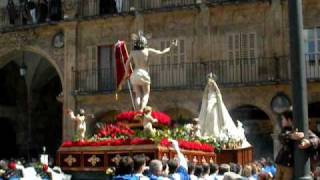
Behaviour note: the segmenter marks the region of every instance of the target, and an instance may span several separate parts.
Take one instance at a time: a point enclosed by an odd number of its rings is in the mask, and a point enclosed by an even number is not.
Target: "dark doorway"
[[[4,159],[9,159],[13,157],[17,157],[16,135],[16,133],[13,127],[12,122],[10,119],[6,118],[0,118],[0,124],[1,122],[0,131],[0,138],[1,142],[0,155],[0,159],[6,158]]]
[[[242,106],[232,110],[230,114],[234,121],[239,120],[243,123],[243,126],[245,130],[245,134],[248,141],[254,148],[254,154],[256,159],[263,157],[269,157],[273,158],[273,138],[272,140],[273,127],[272,123],[267,115],[260,109],[254,106],[248,105],[244,106]]]
[[[0,67],[0,107],[5,111],[1,111],[0,118],[6,117],[9,123],[4,124],[0,121],[1,125],[0,128],[1,138],[5,137],[9,139],[6,143],[13,142],[8,145],[10,152],[4,155],[9,158],[20,157],[29,157],[38,159],[40,152],[41,154],[44,145],[50,158],[55,158],[56,152],[61,144],[62,138],[62,104],[56,98],[62,91],[62,87],[60,78],[56,70],[48,60],[37,54],[30,52],[15,52],[7,56],[14,58],[6,60],[8,63]],[[19,70],[24,62],[27,71],[22,77]],[[0,150],[5,150],[8,148],[2,149]]]
[[[58,102],[56,98],[62,90],[60,80],[57,74],[56,76],[51,79],[41,86],[41,85],[36,86],[33,90],[33,94],[34,100],[32,114],[32,155],[37,157],[37,154],[41,153],[42,147],[45,146],[47,150],[47,153],[54,157],[58,149],[61,144],[62,136],[62,103]]]

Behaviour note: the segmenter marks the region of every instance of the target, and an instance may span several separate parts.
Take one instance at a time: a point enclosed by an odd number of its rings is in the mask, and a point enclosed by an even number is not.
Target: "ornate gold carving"
[[[202,156],[202,160],[201,158],[202,163],[206,163],[206,160],[204,156]]]
[[[212,157],[210,157],[209,161],[210,163],[214,163],[214,161]]]
[[[193,163],[197,164],[198,161],[196,156],[194,156],[193,159]]]
[[[68,156],[68,157],[64,159],[64,163],[65,162],[69,165],[67,166],[72,166],[73,163],[77,162],[76,158],[75,158],[71,155]]]
[[[88,162],[90,162],[92,166],[96,166],[97,163],[101,161],[101,159],[95,155],[92,155],[88,160]]]

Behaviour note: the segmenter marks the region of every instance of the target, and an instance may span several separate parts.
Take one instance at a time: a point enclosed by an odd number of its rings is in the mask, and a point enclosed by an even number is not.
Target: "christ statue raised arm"
[[[163,50],[158,50],[151,48],[147,48],[147,40],[140,31],[138,35],[132,35],[132,39],[134,40],[134,44],[133,49],[130,53],[129,58],[125,66],[125,76],[127,77],[129,74],[129,70],[131,67],[131,63],[135,64],[134,65],[133,73],[130,75],[130,79],[135,95],[135,103],[138,110],[142,112],[147,105],[149,99],[151,79],[148,72],[149,66],[149,54],[161,55],[169,52],[172,46],[177,46],[177,40],[172,41],[170,46]]]

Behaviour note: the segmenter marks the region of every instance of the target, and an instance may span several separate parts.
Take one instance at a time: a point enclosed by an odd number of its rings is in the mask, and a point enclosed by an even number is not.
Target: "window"
[[[252,32],[250,33],[236,33],[228,34],[227,37],[227,59],[230,60],[230,64],[234,64],[235,62],[238,66],[239,62],[240,58],[244,63],[248,63],[250,60],[252,64],[256,62],[254,61],[257,56],[257,48],[256,37],[256,33]]]
[[[113,89],[111,88],[114,88],[115,79],[114,72],[115,67],[114,69],[115,64],[114,59],[113,49],[111,45],[106,45],[108,46],[91,46],[87,47],[87,57],[84,70],[85,70],[81,75],[80,80],[81,78],[81,87],[86,89],[95,91],[97,90],[108,91]]]
[[[97,72],[98,74],[98,81],[99,89],[102,90],[112,90],[112,89],[115,85],[115,62],[113,49],[112,45],[109,45],[105,46],[99,46],[98,49],[99,56],[98,59],[98,67],[99,67]]]
[[[310,65],[315,65],[316,63],[319,64],[320,60],[319,54],[320,52],[320,28],[318,27],[316,28],[308,29],[304,30],[305,48],[305,53],[306,61],[308,61]]]

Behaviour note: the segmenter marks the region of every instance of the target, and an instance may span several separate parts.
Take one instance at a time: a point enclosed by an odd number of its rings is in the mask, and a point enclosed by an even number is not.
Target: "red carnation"
[[[49,165],[45,164],[43,166],[43,171],[47,172],[49,167],[47,166]]]
[[[8,166],[10,168],[8,169],[16,170],[16,163],[14,162],[10,162]]]

